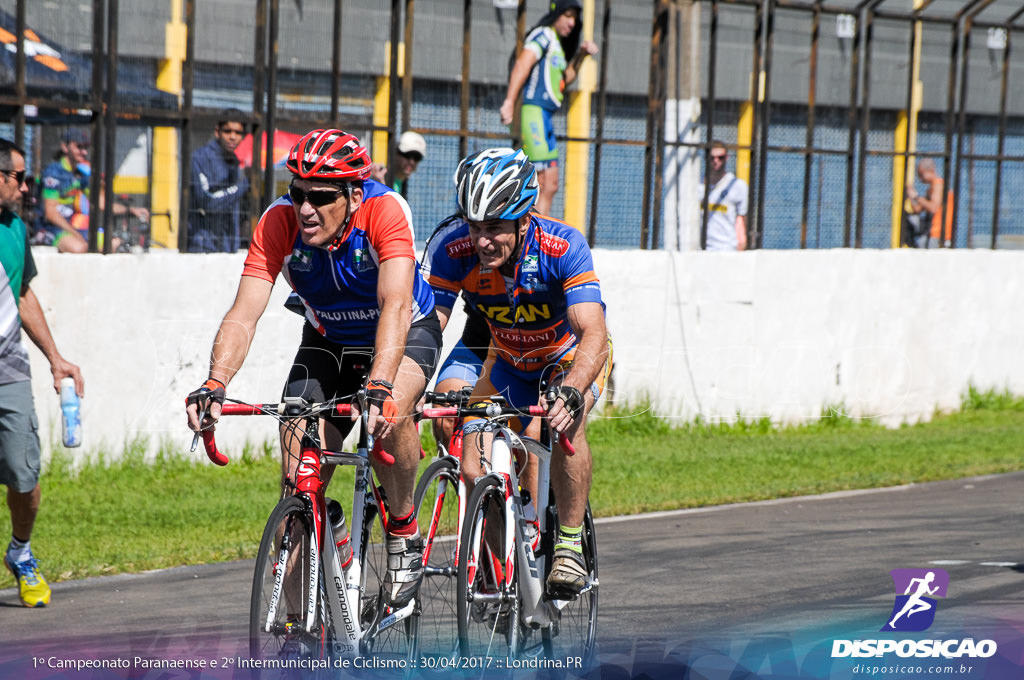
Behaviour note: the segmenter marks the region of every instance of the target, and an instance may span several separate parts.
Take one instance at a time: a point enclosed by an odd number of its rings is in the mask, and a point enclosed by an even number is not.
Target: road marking
[[[792,497],[742,503],[737,503],[648,513],[633,515],[609,517],[595,519],[595,524],[601,524],[614,523],[635,520],[642,520],[714,512],[739,508],[780,505],[798,502],[846,498],[864,495],[907,490],[919,485],[913,484],[908,484],[900,486],[842,491],[813,495]]]
[[[993,480],[1012,475],[1020,475],[1020,473],[1006,473],[983,475],[957,480],[940,480],[932,482],[912,483],[897,486],[841,491],[814,495],[800,496],[759,501],[711,506],[619,516],[599,518],[595,519],[595,524],[615,523],[629,521],[661,518],[721,511],[744,507],[770,506],[798,502],[846,498],[879,493],[887,493],[897,491],[904,491],[921,486],[954,482],[962,482],[965,488],[974,489],[976,483]]]
[[[963,560],[935,560],[927,562],[929,564],[941,566],[955,566],[962,565],[971,564],[971,561]]]
[[[1008,568],[1019,566],[1018,563],[1012,562],[983,562],[979,565],[986,566]]]

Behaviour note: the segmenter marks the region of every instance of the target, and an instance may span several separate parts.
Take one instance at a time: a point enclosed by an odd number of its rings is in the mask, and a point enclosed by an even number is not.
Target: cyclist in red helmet
[[[259,319],[267,305],[275,279],[280,272],[300,300],[306,316],[302,339],[284,389],[284,396],[320,401],[353,393],[367,381],[371,432],[395,459],[393,466],[374,465],[389,501],[386,595],[393,606],[404,604],[413,596],[422,576],[422,548],[413,508],[413,494],[420,448],[412,412],[435,368],[442,337],[431,288],[421,276],[413,247],[412,218],[407,202],[396,192],[370,178],[371,159],[355,137],[339,130],[315,130],[301,138],[292,150],[286,166],[294,174],[288,193],[276,200],[262,216],[254,232],[234,304],[224,318],[214,342],[208,380],[187,398],[188,425],[194,430],[210,428],[219,417],[227,385],[243,363]],[[353,422],[347,418],[326,419],[323,440],[328,449],[339,450]],[[300,442],[282,427],[283,480],[294,479]],[[200,409],[208,413],[201,424],[198,417]]]

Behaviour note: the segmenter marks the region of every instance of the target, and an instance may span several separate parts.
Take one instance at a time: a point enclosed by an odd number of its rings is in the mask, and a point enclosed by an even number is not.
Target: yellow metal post
[[[385,46],[385,64],[384,73],[376,78],[376,91],[373,102],[373,123],[375,127],[372,137],[372,145],[371,154],[373,162],[384,165],[388,164],[388,130],[390,90],[391,58],[391,41],[386,41]],[[398,50],[398,77],[402,78],[404,74],[404,43],[399,43]]]
[[[896,154],[893,158],[891,222],[891,248],[900,248],[900,236],[903,213],[902,195],[905,182],[905,164],[903,154],[907,149],[909,125],[909,119],[907,111],[899,111],[894,137],[894,150]]]
[[[588,192],[589,154],[589,142],[567,142],[565,176],[561,179],[564,186],[564,220],[586,234],[586,204]],[[597,68],[593,58],[588,58],[583,63],[577,78],[577,87],[568,95],[567,132],[569,137],[591,138],[591,104],[592,94],[596,91],[597,75]],[[583,27],[583,39],[593,41],[594,0],[584,0],[583,18],[588,19]]]
[[[172,247],[176,244],[179,224],[180,183],[179,166],[188,159],[179,159],[179,142],[176,128],[156,127],[153,133],[153,147],[151,201],[152,212],[156,215],[170,214],[169,220],[158,217],[153,220],[151,237],[154,245],[161,244],[166,247]],[[171,20],[165,27],[165,58],[160,60],[155,87],[180,97],[182,85],[182,67],[186,53],[186,26],[183,20],[183,0],[171,0]]]
[[[911,68],[911,85],[910,111],[900,113],[896,130],[894,151],[898,154],[905,152],[911,154],[905,166],[903,156],[898,155],[894,157],[893,177],[893,191],[891,215],[891,247],[896,248],[901,247],[900,235],[904,210],[908,208],[901,199],[905,184],[915,176],[915,157],[919,115],[923,99],[923,87],[920,78],[922,30],[922,23],[918,20],[914,25],[914,45]],[[924,4],[924,0],[914,0],[914,10],[919,9]]]
[[[739,119],[737,127],[737,143],[738,149],[736,153],[736,176],[749,184],[750,180],[751,152],[751,146],[753,141],[754,113],[755,108],[752,100],[741,103]]]

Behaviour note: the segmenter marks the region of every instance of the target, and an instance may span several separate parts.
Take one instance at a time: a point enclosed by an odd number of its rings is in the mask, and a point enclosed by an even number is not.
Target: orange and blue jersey
[[[411,212],[407,203],[398,193],[375,181],[368,180],[363,183],[363,199],[359,208],[350,218],[341,235],[329,249],[303,244],[293,203],[287,194],[277,199],[262,216],[255,230],[242,275],[253,276],[273,283],[278,273],[282,273],[305,307],[307,321],[328,340],[345,346],[373,346],[380,313],[377,292],[380,263],[393,258],[405,257],[415,261]],[[413,290],[412,322],[419,321],[434,310],[433,293],[420,273],[418,263]]]
[[[594,270],[591,252],[582,234],[574,228],[557,220],[531,213],[529,226],[516,264],[514,277],[508,280],[498,271],[481,265],[470,237],[468,224],[462,219],[453,220],[429,243],[425,265],[429,270],[428,278],[438,306],[453,309],[460,290],[471,305],[487,318],[497,356],[521,373],[535,373],[556,362],[574,348],[578,341],[568,320],[567,309],[574,304],[590,302],[602,303],[599,280]]]

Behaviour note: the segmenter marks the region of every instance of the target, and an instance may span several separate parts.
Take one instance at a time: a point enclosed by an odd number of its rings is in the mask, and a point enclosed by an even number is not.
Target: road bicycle
[[[584,517],[583,550],[588,577],[583,591],[570,601],[549,597],[545,588],[559,525],[550,476],[551,445],[547,427],[542,427],[541,442],[519,435],[507,425],[510,418],[520,416],[545,416],[547,411],[537,405],[524,410],[493,402],[481,405],[426,408],[422,415],[429,418],[478,416],[487,419],[483,430],[494,436],[488,454],[481,457],[484,473],[476,482],[472,493],[466,500],[464,484],[459,476],[460,442],[441,454],[420,479],[416,497],[421,529],[425,526],[425,577],[421,590],[424,600],[454,602],[456,636],[450,643],[451,655],[457,650],[460,662],[490,665],[491,672],[509,668],[506,659],[546,657],[588,667],[595,653],[599,585],[596,536],[589,504]],[[528,520],[524,515],[524,495],[519,486],[519,472],[530,452],[538,462],[538,480],[539,543],[527,537]],[[568,455],[574,453],[567,439],[561,442]],[[434,645],[443,650],[440,633]]]
[[[118,242],[117,253],[135,253],[148,252],[151,246],[155,244],[161,247],[167,247],[151,240],[152,225],[151,220],[155,217],[170,217],[170,213],[151,213],[149,219],[140,219],[126,209],[124,213],[114,216],[114,222],[112,232],[114,237]],[[132,206],[131,196],[121,193],[116,199],[128,209]]]
[[[456,425],[449,442],[437,441],[437,456],[421,475],[414,496],[417,519],[424,541],[424,577],[420,587],[421,616],[418,637],[421,673],[429,675],[431,670],[446,671],[458,666],[458,635],[455,587],[457,572],[457,543],[462,524],[466,492],[460,476],[462,436],[462,428]],[[471,389],[444,393],[428,392],[424,395],[424,403],[438,406],[464,406]]]
[[[360,415],[356,452],[327,452],[321,447],[318,430],[319,417],[332,413],[343,417],[353,414],[352,396],[314,404],[300,398],[287,398],[281,403],[249,404],[229,399],[223,406],[222,415],[269,415],[286,426],[303,442],[294,480],[286,482],[295,493],[281,500],[271,513],[262,536],[256,562],[250,606],[249,649],[252,659],[336,659],[372,656],[387,659],[400,668],[412,668],[417,655],[418,599],[396,609],[383,602],[383,581],[387,565],[383,534],[388,501],[372,473],[370,455],[387,460],[368,433],[365,389],[354,395]],[[354,467],[353,501],[348,519],[352,560],[344,569],[329,518],[324,476],[330,465]],[[218,450],[212,429],[200,432],[208,455],[217,465],[226,465],[229,459]]]

